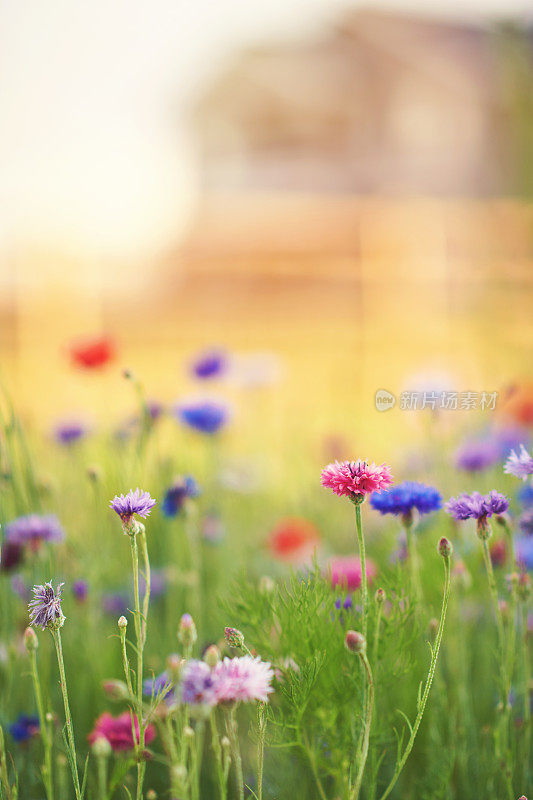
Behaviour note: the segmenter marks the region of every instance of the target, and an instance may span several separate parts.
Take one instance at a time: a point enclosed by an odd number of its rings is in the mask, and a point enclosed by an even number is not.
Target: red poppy
[[[110,337],[96,337],[91,339],[87,339],[71,345],[70,352],[71,358],[74,364],[84,369],[96,369],[102,367],[114,358],[115,354],[115,343]]]
[[[533,425],[533,383],[511,386],[504,395],[499,405],[499,411],[504,417],[509,418],[520,425],[529,426]]]
[[[319,534],[312,522],[302,518],[285,518],[280,521],[271,532],[268,541],[268,546],[273,556],[283,561],[304,561],[310,557],[319,541]]]

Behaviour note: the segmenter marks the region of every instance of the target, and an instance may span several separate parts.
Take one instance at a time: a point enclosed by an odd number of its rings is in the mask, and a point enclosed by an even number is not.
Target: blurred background
[[[120,377],[120,366],[134,369],[150,395],[168,402],[192,390],[184,365],[198,349],[217,347],[255,360],[254,384],[280,383],[282,391],[263,397],[263,415],[279,432],[278,444],[286,444],[285,428],[357,435],[354,444],[412,435],[398,406],[387,414],[377,413],[373,396],[378,388],[398,393],[425,384],[451,390],[510,394],[527,380],[531,368],[533,219],[533,28],[526,4],[507,0],[450,0],[445,9],[427,1],[383,4],[324,0],[196,0],[50,2],[1,0],[0,97],[0,341],[3,378],[27,419],[46,428],[59,414],[91,414],[97,420],[120,415],[131,405],[131,392]],[[72,367],[71,343],[101,338],[112,343],[114,358],[98,379]]]

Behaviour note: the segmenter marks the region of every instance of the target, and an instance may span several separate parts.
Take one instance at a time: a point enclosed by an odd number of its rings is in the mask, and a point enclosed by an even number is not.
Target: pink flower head
[[[321,482],[323,486],[330,489],[339,496],[345,496],[352,500],[361,499],[366,495],[376,491],[378,492],[389,487],[393,481],[389,466],[383,464],[378,466],[372,462],[359,460],[340,462],[336,461],[323,468],[321,475]]]
[[[92,744],[99,738],[105,738],[109,743],[113,751],[118,752],[133,751],[139,740],[139,724],[136,716],[132,717],[136,733],[136,741],[134,742],[132,727],[132,718],[130,712],[127,711],[114,718],[110,713],[105,712],[99,716],[95,722],[93,730],[88,737],[89,743]],[[145,743],[148,744],[155,738],[155,730],[154,726],[149,724],[145,730]]]
[[[254,658],[248,655],[230,659],[226,658],[215,667],[214,673],[216,698],[219,703],[240,701],[249,702],[256,700],[266,703],[269,694],[273,691],[271,684],[274,676],[270,663],[261,661],[259,657]]]
[[[361,587],[362,572],[360,559],[352,556],[340,557],[341,556],[330,559],[329,566],[332,587],[339,586],[348,591],[353,591]],[[370,559],[366,559],[366,572],[367,580],[370,584],[377,573],[377,569],[375,565]]]

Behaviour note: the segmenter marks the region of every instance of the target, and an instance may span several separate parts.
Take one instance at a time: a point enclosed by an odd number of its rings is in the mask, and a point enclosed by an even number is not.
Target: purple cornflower
[[[213,706],[217,703],[216,686],[217,682],[214,673],[205,662],[196,660],[189,660],[183,669],[181,677],[181,693],[182,701],[187,704]]]
[[[483,496],[478,492],[474,492],[470,495],[464,494],[449,500],[445,507],[448,513],[457,520],[475,519],[477,522],[477,532],[480,539],[485,540],[489,538],[491,534],[487,519],[495,515],[499,516],[507,511],[509,504],[507,497],[500,493],[494,490]]]
[[[516,555],[517,561],[521,564],[528,570],[533,570],[533,536],[521,536],[516,541]]]
[[[156,502],[147,491],[141,490],[138,487],[135,491],[131,490],[125,495],[116,495],[110,503],[110,507],[118,514],[126,525],[130,525],[134,513],[145,519],[150,513]]]
[[[417,509],[419,513],[423,514],[440,509],[442,505],[442,498],[439,492],[435,488],[419,483],[407,481],[372,495],[370,501],[371,506],[382,514],[409,515],[413,509]]]
[[[174,699],[174,693],[171,688],[172,682],[167,672],[163,671],[160,675],[143,681],[143,695],[156,698],[155,697],[162,692],[166,692],[164,698],[166,703],[171,703]]]
[[[80,422],[76,421],[71,421],[58,424],[54,430],[54,439],[60,444],[71,445],[83,438],[88,432],[87,426]]]
[[[40,729],[39,718],[36,716],[23,714],[19,714],[15,722],[9,725],[9,731],[14,740],[19,743],[27,741],[38,734]]]
[[[23,548],[19,543],[4,541],[1,546],[0,555],[0,572],[8,572],[17,567],[22,562],[24,554]]]
[[[213,349],[199,354],[192,362],[190,368],[192,373],[196,378],[205,380],[219,377],[226,373],[228,366],[228,359],[226,354],[223,350]]]
[[[353,602],[352,597],[349,595],[345,598],[340,597],[335,600],[335,608],[338,610],[352,610],[353,606]]]
[[[176,479],[172,485],[166,492],[162,504],[162,510],[165,516],[170,517],[176,516],[183,508],[187,500],[195,498],[200,494],[200,490],[195,480],[190,476],[185,476]]]
[[[42,542],[60,542],[64,540],[65,534],[57,517],[53,515],[49,515],[43,516],[35,514],[31,514],[17,518],[6,525],[5,532],[5,540],[12,544],[16,544],[20,546],[28,546],[35,551]]]
[[[502,494],[496,491],[492,491],[485,495],[482,495],[478,492],[474,492],[470,495],[466,494],[462,494],[456,498],[451,498],[445,506],[447,512],[457,520],[465,520],[470,518],[478,520],[482,518],[491,517],[495,514],[499,515],[507,511],[509,504],[508,499]]]
[[[512,451],[504,465],[504,472],[526,481],[529,476],[533,474],[533,459],[522,443],[518,456],[515,450]]]
[[[73,582],[72,587],[72,593],[77,601],[81,603],[85,602],[87,598],[88,592],[88,583],[84,580],[78,580]]]
[[[51,583],[51,581],[43,585],[37,585],[32,588],[34,599],[30,601],[29,606],[30,623],[44,630],[47,628],[60,628],[64,624],[65,618],[61,609],[62,591],[63,583],[58,585],[55,592]]]
[[[209,400],[185,403],[176,406],[175,412],[179,420],[188,427],[201,433],[212,435],[217,433],[227,422],[229,418],[229,411],[226,405],[221,403]]]
[[[114,616],[119,616],[128,612],[130,601],[126,593],[113,592],[115,593],[110,593],[102,595],[102,608],[105,613]]]
[[[498,461],[499,455],[499,450],[495,442],[488,440],[482,440],[465,442],[458,450],[455,455],[455,464],[459,468],[469,472],[479,472],[493,465]]]

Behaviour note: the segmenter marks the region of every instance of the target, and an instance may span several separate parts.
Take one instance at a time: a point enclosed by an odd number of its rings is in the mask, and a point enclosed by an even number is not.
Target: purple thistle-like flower
[[[457,520],[464,520],[472,518],[478,520],[502,514],[508,509],[509,503],[508,499],[502,494],[496,491],[492,491],[485,495],[481,495],[478,491],[469,495],[464,493],[456,498],[451,498],[445,506],[447,512]]]
[[[127,594],[123,592],[114,592],[105,594],[102,597],[102,608],[105,613],[114,616],[119,616],[127,613],[131,604],[131,602]]]
[[[6,525],[5,532],[5,541],[14,544],[21,546],[29,546],[35,549],[43,542],[60,542],[64,540],[65,534],[57,517],[53,515],[49,515],[43,516],[35,514],[31,514],[17,518]]]
[[[205,662],[196,660],[189,660],[183,669],[181,677],[181,693],[182,701],[187,704],[212,706],[216,704],[217,700],[216,688],[217,682],[215,674]]]
[[[533,458],[522,444],[520,447],[520,451],[518,455],[514,449],[509,456],[504,466],[504,472],[526,481],[529,476],[533,474]]]
[[[143,695],[156,698],[155,697],[162,692],[166,691],[164,699],[167,704],[174,702],[174,692],[171,688],[172,682],[167,672],[165,671],[159,675],[143,681]]]
[[[59,628],[64,624],[65,618],[61,609],[62,591],[63,583],[58,585],[55,592],[51,583],[51,581],[43,585],[37,585],[32,588],[34,599],[30,601],[29,606],[30,623],[44,630],[47,628]]]
[[[463,444],[456,453],[455,458],[455,464],[459,468],[469,472],[479,472],[495,464],[498,460],[500,453],[497,445],[493,440],[486,440],[470,441]]]
[[[74,421],[60,423],[56,426],[54,432],[54,439],[60,444],[71,445],[83,438],[88,432],[88,427],[81,422]]]
[[[136,514],[145,519],[150,513],[156,502],[147,491],[141,490],[138,487],[135,491],[131,490],[125,495],[116,495],[110,503],[110,507],[120,516],[123,522],[127,524],[131,522],[132,515]]]
[[[254,658],[248,654],[244,656],[230,659],[226,658],[215,667],[214,672],[216,679],[215,688],[216,698],[218,703],[235,702],[250,702],[256,700],[263,702],[268,702],[268,696],[273,690],[271,685],[274,675],[270,662],[262,662],[259,657]]]

